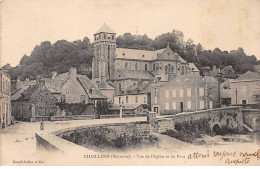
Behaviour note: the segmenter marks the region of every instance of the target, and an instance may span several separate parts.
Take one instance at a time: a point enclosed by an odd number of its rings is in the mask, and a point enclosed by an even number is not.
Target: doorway
[[[153,111],[157,113],[155,114],[159,114],[159,108],[158,107],[154,107]]]
[[[183,105],[183,102],[180,102],[180,111],[183,112],[183,107],[184,109]]]

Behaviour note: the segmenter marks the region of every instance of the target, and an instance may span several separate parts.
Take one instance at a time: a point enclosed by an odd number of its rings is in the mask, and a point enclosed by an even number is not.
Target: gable
[[[178,61],[179,59],[178,53],[177,55],[173,50],[172,50],[169,48],[165,48],[161,54],[157,54],[157,59],[160,60],[167,60]]]

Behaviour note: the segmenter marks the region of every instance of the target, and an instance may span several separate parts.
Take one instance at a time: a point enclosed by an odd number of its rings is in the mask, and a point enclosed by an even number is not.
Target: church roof
[[[149,80],[153,78],[153,76],[150,72],[146,71],[130,70],[117,70],[118,72],[118,79],[136,79],[145,80]]]
[[[157,59],[157,53],[162,53],[162,51],[166,48],[155,51],[140,50],[136,49],[119,48],[117,48],[116,51],[116,58],[130,59],[143,60],[153,60]]]
[[[105,22],[101,27],[95,34],[102,33],[102,32],[109,33],[115,33]]]

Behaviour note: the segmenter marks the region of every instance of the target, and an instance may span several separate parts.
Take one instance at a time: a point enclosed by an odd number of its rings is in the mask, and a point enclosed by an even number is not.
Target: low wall
[[[61,121],[76,120],[86,120],[95,119],[95,115],[74,115],[72,116],[53,116],[49,119],[52,121]]]
[[[112,148],[112,147],[116,148],[121,147],[133,145],[140,143],[147,139],[150,135],[150,131],[149,124],[146,122],[136,122],[136,123],[114,124],[94,126],[91,126],[84,128],[74,130],[66,131],[60,133],[56,133],[58,137],[62,138],[69,141],[82,146],[89,148],[94,146],[99,148],[100,149]]]
[[[218,125],[222,128],[238,131],[242,131],[243,129],[243,118],[241,110],[241,107],[233,106],[234,107],[229,107],[213,109],[206,110],[193,112],[181,113],[174,115],[164,116],[163,118],[159,118],[157,124],[157,131],[161,133],[164,132],[169,129],[175,129],[174,127],[176,123],[180,123],[205,119],[209,122],[211,129],[217,124]]]
[[[254,130],[259,130],[259,123],[258,125],[257,120],[260,120],[260,110],[256,109],[244,109],[242,110],[243,118],[243,122],[247,125]]]

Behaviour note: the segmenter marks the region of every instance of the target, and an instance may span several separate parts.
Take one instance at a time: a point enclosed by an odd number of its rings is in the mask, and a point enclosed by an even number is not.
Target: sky
[[[0,48],[0,66],[10,63],[13,67],[17,65],[24,54],[30,55],[35,46],[44,41],[50,41],[52,44],[59,40],[64,39],[68,41],[78,40],[88,36],[93,43],[93,34],[105,23],[111,27],[119,36],[127,32],[140,35],[147,34],[149,38],[154,38],[163,33],[171,32],[173,29],[183,31],[185,40],[191,38],[196,44],[201,43],[205,50],[212,50],[217,47],[224,51],[236,50],[241,46],[247,55],[255,55],[259,61],[260,59],[260,0],[3,0],[1,1]]]

